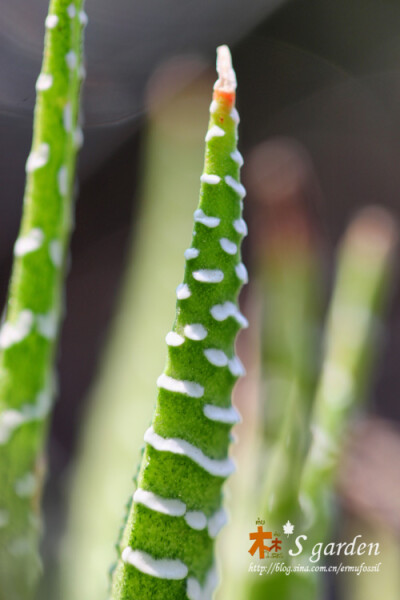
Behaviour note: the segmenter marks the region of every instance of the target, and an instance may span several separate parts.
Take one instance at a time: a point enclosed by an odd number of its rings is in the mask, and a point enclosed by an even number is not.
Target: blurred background
[[[64,544],[68,507],[85,504],[72,490],[81,476],[85,482],[97,456],[96,472],[104,473],[104,499],[110,491],[110,533],[121,516],[138,460],[142,433],[150,418],[156,392],[155,381],[165,358],[163,337],[168,331],[174,316],[174,290],[183,274],[183,250],[190,245],[191,218],[196,205],[217,45],[229,43],[238,80],[238,108],[241,116],[239,148],[244,156],[243,181],[248,190],[245,213],[251,232],[244,245],[244,258],[250,272],[257,273],[257,257],[269,224],[258,218],[259,175],[265,172],[267,193],[273,200],[299,195],[315,243],[314,251],[323,268],[319,286],[321,315],[326,308],[333,280],[335,248],[349,221],[361,207],[377,203],[397,217],[400,204],[400,2],[392,0],[252,0],[244,6],[240,0],[149,2],[86,0],[89,23],[86,33],[87,78],[83,92],[85,144],[80,156],[78,197],[67,288],[67,310],[59,355],[59,394],[51,429],[49,448],[49,477],[45,500],[46,526],[44,545],[45,564],[58,570],[60,549],[74,543],[100,493],[98,488],[86,500],[87,510],[74,517]],[[47,0],[2,0],[0,19],[0,154],[0,298],[3,306],[10,273],[13,244],[17,236],[24,185],[24,166],[30,145],[36,79],[40,68]],[[400,292],[394,282],[379,341],[380,350],[367,395],[369,421],[360,421],[353,437],[353,449],[342,477],[340,500],[351,519],[379,519],[390,530],[400,533],[398,510],[400,445],[398,431],[400,416]],[[246,422],[239,434],[244,441],[257,419],[257,396],[261,395],[259,382],[260,306],[255,283],[241,295],[245,313],[254,324],[239,344],[250,375],[237,389],[237,399]],[[93,523],[81,538],[82,552],[93,545],[101,516],[95,511]],[[266,164],[254,168],[254,150],[268,140]],[[99,558],[91,554],[93,569],[113,558],[113,549],[108,547]],[[69,580],[78,567],[72,563],[61,577]],[[72,474],[76,458],[82,458],[82,474]],[[344,598],[346,593],[332,585],[331,597]],[[365,591],[352,592],[348,597],[366,599]],[[102,434],[111,421],[115,434]],[[78,597],[72,588],[64,597]],[[97,454],[100,441],[105,455]]]

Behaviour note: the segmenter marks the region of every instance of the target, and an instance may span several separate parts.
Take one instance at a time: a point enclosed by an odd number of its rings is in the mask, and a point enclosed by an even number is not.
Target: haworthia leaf
[[[172,332],[167,336],[168,356],[165,370],[158,380],[159,393],[152,424],[145,434],[146,445],[138,480],[138,484],[120,546],[119,562],[113,576],[112,595],[113,600],[141,599],[166,600],[210,598],[217,582],[214,563],[214,539],[227,519],[221,504],[223,482],[235,467],[228,455],[231,425],[239,419],[231,404],[231,394],[234,383],[243,370],[234,348],[237,331],[247,323],[237,307],[238,292],[247,275],[240,258],[240,242],[245,229],[242,219],[242,202],[245,192],[239,181],[241,157],[236,148],[238,116],[234,107],[236,78],[231,66],[229,50],[222,46],[218,51],[217,65],[219,78],[215,86],[206,144],[205,168],[201,180],[200,204],[194,215],[194,228],[191,249],[187,252],[184,280],[177,290],[177,312]]]
[[[51,409],[53,394],[52,369],[61,310],[65,259],[72,219],[72,194],[77,150],[83,140],[78,123],[79,93],[83,71],[81,45],[86,16],[82,9],[83,0],[51,0],[46,23],[45,49],[42,70],[36,83],[37,99],[35,111],[32,149],[26,164],[27,178],[21,229],[14,250],[14,262],[5,321],[0,329],[0,509],[3,517],[0,528],[0,600],[26,599],[30,597],[40,569],[37,551],[40,526],[39,503],[44,468],[42,456],[48,415]]]
[[[302,511],[302,526],[311,549],[316,543],[326,543],[333,529],[333,519],[335,512],[333,492],[341,457],[345,454],[345,435],[353,412],[365,395],[370,378],[377,347],[378,325],[386,304],[391,279],[394,253],[398,242],[398,227],[389,214],[380,207],[368,207],[360,211],[348,228],[339,251],[335,286],[329,310],[325,333],[325,352],[310,423],[312,438],[302,474],[299,492],[299,498]],[[291,586],[297,589],[292,595],[301,600],[319,599],[323,594],[321,577],[316,573],[310,573],[298,581],[289,578]]]
[[[259,206],[258,222],[260,230],[257,249],[259,282],[263,310],[261,348],[266,399],[262,404],[262,430],[264,446],[260,453],[262,477],[258,476],[255,497],[260,497],[262,503],[256,510],[265,522],[268,530],[282,532],[282,526],[289,520],[296,523],[299,515],[298,494],[301,474],[309,442],[309,421],[317,375],[319,350],[318,319],[320,315],[321,295],[320,250],[316,228],[306,207],[303,189],[306,184],[314,190],[315,176],[308,157],[293,142],[272,140],[263,143],[253,151],[250,169],[256,182],[255,189]],[[237,597],[253,600],[274,597],[291,600],[288,595],[288,577],[283,573],[276,572],[264,577],[254,577],[254,573],[244,573],[242,594],[235,593]],[[287,165],[271,175],[271,164]]]

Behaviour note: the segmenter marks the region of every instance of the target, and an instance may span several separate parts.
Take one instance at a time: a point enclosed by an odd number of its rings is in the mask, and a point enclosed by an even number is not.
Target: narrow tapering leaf
[[[321,272],[320,245],[309,204],[315,204],[318,185],[311,161],[299,145],[287,140],[278,139],[265,142],[254,150],[249,161],[255,195],[258,201],[258,214],[256,230],[258,275],[262,294],[263,323],[262,336],[262,361],[265,384],[262,396],[264,418],[262,424],[264,451],[260,457],[262,475],[258,483],[259,504],[256,511],[265,521],[267,529],[283,533],[282,527],[289,520],[294,523],[298,514],[298,495],[300,478],[309,439],[309,420],[317,374],[319,341],[317,322],[320,316],[321,296]],[[267,577],[256,577],[249,573],[241,597],[255,600],[274,596],[286,599],[288,577],[283,573],[274,573]]]
[[[247,322],[239,310],[237,300],[240,287],[247,279],[246,270],[240,259],[240,242],[247,229],[242,218],[242,202],[245,192],[239,181],[239,170],[242,160],[236,147],[238,115],[234,106],[236,81],[227,47],[219,47],[217,64],[219,78],[214,89],[209,128],[206,137],[205,169],[201,179],[200,204],[194,215],[195,222],[191,247],[185,252],[186,266],[183,283],[177,287],[177,313],[172,331],[167,335],[168,357],[165,370],[158,380],[159,393],[152,424],[145,434],[146,445],[132,506],[120,546],[120,559],[113,577],[112,596],[114,600],[141,599],[163,600],[196,599],[210,597],[216,584],[214,556],[214,539],[226,519],[222,504],[222,484],[235,467],[228,455],[231,427],[239,418],[231,402],[231,392],[236,379],[244,371],[234,349],[236,334]]]
[[[276,138],[263,143],[255,148],[249,158],[248,165],[249,180],[256,202],[255,244],[257,269],[262,305],[262,354],[264,389],[263,400],[263,433],[268,452],[279,438],[283,421],[288,411],[288,405],[295,382],[302,396],[304,420],[309,413],[318,367],[318,332],[321,313],[322,280],[321,273],[321,246],[314,214],[319,198],[319,185],[312,161],[300,144],[288,139]]]
[[[192,74],[199,65],[187,58],[180,80],[169,76],[176,73],[176,63],[173,58],[159,69],[149,85],[149,110],[147,127],[143,135],[142,183],[140,197],[140,212],[134,216],[132,248],[128,254],[125,277],[118,310],[101,368],[88,401],[91,410],[81,424],[81,443],[74,477],[70,481],[70,507],[61,560],[56,559],[61,571],[60,590],[54,594],[60,600],[74,600],[81,595],[86,600],[104,599],[109,585],[108,567],[115,561],[115,533],[121,526],[121,503],[132,491],[131,473],[143,445],[143,434],[151,419],[154,401],[155,382],[165,362],[165,333],[169,331],[174,310],[173,302],[166,302],[169,293],[172,298],[171,281],[178,283],[182,275],[182,255],[191,238],[193,207],[190,202],[182,202],[182,198],[195,198],[198,190],[199,170],[204,154],[204,132],[210,93],[210,76],[208,72],[189,84],[186,78],[189,70]],[[193,111],[193,96],[201,110]],[[183,234],[171,238],[171,228]],[[134,402],[132,398],[132,380],[135,384]],[[179,178],[174,172],[179,163]]]
[[[325,543],[333,530],[335,512],[332,494],[350,416],[366,391],[370,378],[372,359],[376,353],[378,325],[387,294],[394,248],[397,240],[397,229],[391,217],[380,208],[368,208],[359,214],[350,226],[340,248],[335,287],[330,307],[325,335],[325,354],[311,421],[312,440],[302,475],[299,499],[303,513],[302,532],[308,536],[308,548],[312,548],[316,543]],[[307,577],[301,577],[297,583],[295,579],[291,579],[292,597],[301,600],[310,600],[320,598],[322,594],[320,587],[321,581],[315,573],[309,573]]]
[[[82,31],[87,19],[80,0],[52,0],[46,21],[45,49],[42,70],[36,85],[37,94],[32,149],[26,164],[27,180],[24,199],[22,224],[14,250],[14,262],[5,320],[0,332],[0,511],[2,516],[0,530],[0,600],[24,599],[29,597],[39,570],[37,551],[40,525],[39,516],[39,503],[44,467],[43,451],[47,420],[53,397],[53,366],[56,340],[60,319],[66,250],[71,227],[73,186],[76,154],[83,137],[78,125],[79,92],[83,71],[81,55]]]

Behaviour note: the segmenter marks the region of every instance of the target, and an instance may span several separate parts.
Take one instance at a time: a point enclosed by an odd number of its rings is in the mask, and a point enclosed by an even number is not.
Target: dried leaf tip
[[[216,66],[218,74],[218,78],[213,89],[227,93],[234,93],[237,85],[235,71],[233,70],[230,50],[227,45],[222,45],[217,48],[217,59]]]

